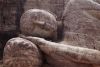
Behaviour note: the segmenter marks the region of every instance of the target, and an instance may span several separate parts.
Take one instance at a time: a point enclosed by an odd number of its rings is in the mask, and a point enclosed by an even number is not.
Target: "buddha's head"
[[[34,36],[44,38],[56,39],[57,37],[57,23],[56,19],[54,15],[44,10],[36,9],[31,9],[27,11],[22,15],[20,22],[20,29],[22,34],[29,36]]]

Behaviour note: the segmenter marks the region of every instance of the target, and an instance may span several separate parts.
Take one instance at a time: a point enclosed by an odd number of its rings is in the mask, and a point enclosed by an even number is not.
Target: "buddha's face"
[[[40,23],[37,24],[33,24],[34,26],[34,30],[33,28],[32,35],[35,36],[45,38],[50,38],[55,35],[55,31],[51,28],[50,27],[45,25],[45,22],[44,24],[40,24],[42,23],[44,23],[40,21]],[[39,22],[39,21],[38,21],[38,22]]]
[[[24,32],[22,33],[28,36],[32,36],[44,38],[50,38],[51,39],[56,37],[57,35],[57,33],[55,32],[58,32],[49,26],[46,26],[46,23],[39,21],[38,22],[34,21],[35,22],[37,23],[30,24],[30,25],[29,27],[26,23],[27,28],[24,28],[23,32],[24,30]],[[42,25],[42,23],[43,23],[43,24]]]
[[[57,37],[57,33],[56,35],[57,31],[56,20],[54,16],[48,12],[41,10],[43,11],[39,10],[33,11],[35,10],[31,11],[30,10],[28,14],[26,11],[26,15],[25,13],[21,18],[21,24],[20,25],[22,34],[24,34],[29,36],[33,36],[45,38],[53,38]]]

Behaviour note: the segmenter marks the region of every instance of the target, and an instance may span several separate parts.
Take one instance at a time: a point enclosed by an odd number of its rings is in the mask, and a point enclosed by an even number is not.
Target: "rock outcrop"
[[[41,67],[42,62],[41,58],[42,60],[42,57],[40,53],[40,52],[36,46],[36,45],[29,41],[25,39],[21,38],[15,38],[11,39],[8,41],[4,50],[3,63],[4,67]]]
[[[11,0],[2,0],[4,1],[0,1],[0,20],[1,18],[0,23],[0,32],[5,31],[17,30],[18,33],[19,29],[19,24],[20,18],[23,12],[27,10],[36,8],[39,9],[43,9],[51,12],[56,15],[58,20],[60,20],[61,19],[64,8],[64,1],[62,0],[52,0],[54,1],[48,0],[13,0],[15,1]]]
[[[76,47],[76,45],[79,46],[86,47],[94,49],[96,49],[100,50],[100,44],[99,46],[100,41],[99,43],[100,39],[100,33],[99,35],[100,31],[100,24],[99,13],[98,16],[95,14],[93,13],[95,12],[96,14],[96,10],[98,12],[100,12],[100,4],[92,0],[70,0],[66,6],[64,13],[64,25],[65,37],[66,43],[68,43],[72,45],[75,44]],[[93,12],[91,11],[95,11]]]
[[[22,16],[20,22],[20,26],[21,34],[29,36],[35,36],[43,38],[57,39],[57,22],[55,16],[48,12],[48,11],[37,9],[29,9],[31,10],[27,10]]]
[[[29,9],[34,8],[43,9],[49,11],[57,16],[57,20],[60,21],[64,21],[64,39],[62,40],[66,41],[65,44],[77,46],[86,47],[90,48],[92,49],[83,48],[87,50],[88,51],[83,51],[87,53],[83,57],[83,53],[82,56],[80,51],[80,49],[76,50],[75,54],[76,53],[79,52],[78,54],[81,55],[76,58],[75,59],[79,58],[78,59],[79,62],[82,62],[82,64],[80,63],[79,63],[75,60],[76,62],[71,61],[65,62],[65,67],[67,66],[72,67],[74,66],[79,67],[77,66],[84,67],[96,67],[95,65],[93,66],[92,64],[99,64],[99,55],[95,56],[96,55],[95,53],[99,54],[100,53],[98,50],[100,50],[100,45],[99,47],[100,39],[100,30],[99,32],[100,26],[100,18],[98,13],[95,13],[99,11],[100,11],[100,5],[98,0],[95,1],[91,0],[74,0],[66,1],[66,2],[63,0],[23,0],[19,1],[13,0],[13,1],[8,0],[4,1],[0,1],[0,3],[2,3],[0,7],[1,11],[0,16],[1,14],[0,19],[1,19],[0,22],[1,26],[0,27],[1,41],[4,37],[5,42],[5,44],[7,40],[16,36],[20,33],[20,23],[19,25],[20,18],[23,12]],[[29,58],[34,55],[36,55],[30,53],[32,51],[32,53],[35,51],[33,50],[31,50],[30,46],[28,46],[32,43],[28,43],[26,44],[24,43],[28,41],[18,38],[20,39],[16,38],[18,39],[16,40],[12,40],[16,43],[11,43],[13,42],[11,40],[10,43],[8,41],[6,48],[5,46],[4,57],[5,66],[11,67],[12,66],[18,64],[17,62],[14,64],[13,63],[13,57],[17,57],[15,56],[18,55],[19,57],[17,60],[15,58],[15,61],[17,61],[22,63],[23,65],[24,61],[23,63],[19,58],[20,58],[19,54],[20,55],[25,56],[24,60],[26,60],[26,66],[28,66],[28,61],[33,64],[34,67],[34,63],[30,62],[31,59]],[[56,48],[58,51],[58,54],[60,54],[60,56],[56,54],[55,53],[55,51],[51,52],[54,54],[50,54],[50,52],[49,52],[47,53],[46,53],[48,58],[47,57],[47,61],[52,67],[52,65],[55,67],[59,67],[61,62],[62,65],[64,62],[64,60],[62,63],[62,60],[56,62],[56,59],[61,59],[59,57],[63,56],[62,52],[63,52],[64,49],[63,49],[59,46],[61,48]],[[20,45],[25,46],[24,48],[26,49],[25,52],[24,52],[20,50],[24,49],[18,46],[22,46]],[[41,51],[47,52],[45,51],[47,50],[42,49],[43,47],[39,47],[43,50]],[[16,53],[12,52],[14,51],[18,51],[16,50],[19,50],[17,54]],[[53,48],[57,47],[58,45],[52,45],[54,46]],[[36,53],[37,57],[35,57],[36,58],[40,55],[37,55],[38,51]],[[85,62],[88,61],[93,63],[87,63]],[[25,59],[26,57],[26,55],[29,60]],[[89,50],[93,50],[93,51],[88,52]],[[19,67],[20,67],[21,64],[19,62]],[[18,40],[21,40],[17,42],[17,43],[15,42]],[[11,49],[10,51],[9,45],[10,45]],[[55,55],[58,56],[58,57],[55,58]],[[94,59],[90,59],[90,55],[92,58]],[[18,44],[17,45],[16,47],[14,44]],[[74,47],[73,47],[72,51],[73,52]],[[85,56],[87,58],[82,58]],[[62,16],[62,12],[63,14],[63,19]],[[58,42],[61,43],[65,43],[63,42]],[[98,59],[96,61],[95,57],[96,58]],[[37,48],[36,47],[35,50],[37,50]],[[7,35],[8,37],[4,36]],[[66,47],[65,50],[67,51]],[[73,57],[72,53],[71,56]],[[33,42],[32,45],[34,45]],[[51,43],[50,41],[49,45]],[[39,46],[41,46],[40,43]],[[29,47],[29,49],[26,48]],[[46,49],[48,48],[44,47]],[[94,53],[93,54],[93,55],[90,54]],[[51,58],[51,59],[49,58],[50,56]],[[83,63],[82,61],[80,60],[83,60]],[[86,63],[87,64],[83,64],[84,63]],[[11,34],[13,33],[14,35]],[[64,47],[67,45],[63,46]],[[32,49],[34,49],[34,46],[33,48]],[[12,49],[15,48],[17,49]],[[65,53],[64,56],[66,55]],[[64,13],[63,11],[64,9]],[[2,45],[2,41],[1,42]],[[75,47],[77,48],[79,47]],[[97,49],[95,50],[93,49]],[[11,58],[9,58],[10,56]],[[94,62],[95,59],[95,63]],[[12,36],[9,36],[10,35]],[[8,39],[5,39],[6,38]],[[30,51],[27,51],[28,50]],[[52,55],[54,56],[51,56]],[[11,62],[8,62],[9,61]],[[59,65],[56,65],[57,64]]]
[[[18,36],[18,35],[20,32],[20,24],[19,24],[21,16],[22,15],[24,11],[31,9],[37,8],[42,9],[44,9],[51,12],[51,13],[55,14],[56,17],[57,15],[57,20],[59,20],[60,22],[64,8],[64,0],[0,0],[0,38],[3,42],[2,46],[3,45],[2,49],[0,49],[1,50],[3,50],[3,48],[6,42],[11,38]],[[1,56],[1,52],[0,54]]]

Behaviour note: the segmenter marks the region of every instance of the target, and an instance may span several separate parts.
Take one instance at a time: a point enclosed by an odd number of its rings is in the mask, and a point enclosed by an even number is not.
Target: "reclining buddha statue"
[[[20,21],[20,25],[21,35],[20,33],[19,37],[13,38],[8,41],[4,49],[3,62],[4,66],[7,67],[100,67],[100,40],[99,42],[100,36],[99,32],[100,26],[100,21],[98,17],[100,16],[94,16],[93,12],[98,11],[100,11],[100,4],[92,0],[69,0],[67,4],[63,13],[62,22],[60,22],[56,21],[56,16],[51,13],[47,11],[40,9],[31,9],[25,12],[22,16]]]

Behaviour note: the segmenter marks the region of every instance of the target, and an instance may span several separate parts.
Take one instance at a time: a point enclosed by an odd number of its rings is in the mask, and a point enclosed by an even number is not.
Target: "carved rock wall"
[[[57,16],[57,20],[61,20],[62,14],[64,9],[64,5],[65,1],[63,0],[0,0],[0,37],[1,41],[0,42],[2,43],[1,47],[2,45],[3,47],[0,48],[0,50],[4,50],[3,49],[4,45],[7,41],[8,40],[13,37],[16,37],[20,31],[20,27],[19,22],[20,22],[20,18],[23,12],[29,9],[43,9],[48,11],[52,13]]]
[[[29,9],[33,9],[36,8],[39,9],[37,8],[42,9],[49,11],[57,16],[57,17],[59,21],[61,17],[64,9],[64,0],[13,0],[15,1],[9,0],[2,0],[4,1],[0,1],[0,32],[5,31],[14,30],[18,29],[17,30],[19,29],[19,24],[20,18],[23,12]]]
[[[100,29],[99,31],[100,27],[100,4],[94,1],[90,0],[70,0],[67,6],[66,7],[64,15],[64,28],[65,28],[64,30],[66,31],[65,36],[66,34],[66,39],[65,39],[67,43],[69,43],[71,45],[84,47],[94,49],[100,50],[100,44],[99,46],[100,42]]]

